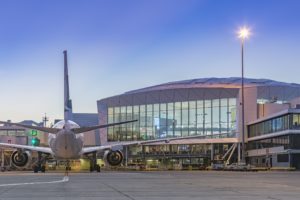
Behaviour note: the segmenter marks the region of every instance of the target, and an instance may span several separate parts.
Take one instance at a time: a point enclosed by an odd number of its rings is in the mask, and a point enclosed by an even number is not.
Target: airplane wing
[[[98,146],[89,147],[85,147],[83,148],[81,153],[84,154],[100,151],[111,150],[115,151],[116,150],[122,150],[123,146],[136,145],[140,144],[139,142],[135,141],[133,142],[119,143],[106,145]]]
[[[118,142],[111,144],[101,146],[85,147],[82,150],[82,154],[85,154],[99,151],[110,150],[122,150],[123,146],[139,145],[152,144],[150,143],[161,142],[165,142],[166,144],[173,140],[188,139],[203,137],[204,136],[186,136],[188,137],[183,137],[169,138],[159,139],[143,141],[139,141],[123,142]]]
[[[104,128],[111,126],[121,125],[122,124],[134,122],[139,121],[137,120],[129,120],[131,121],[126,121],[115,123],[106,124],[102,125],[94,126],[87,127],[75,128],[71,130],[76,134],[82,133],[97,129]]]
[[[1,146],[3,147],[7,147],[11,148],[22,149],[34,151],[50,154],[53,154],[52,150],[50,149],[52,148],[46,147],[40,147],[25,145],[12,144],[6,143],[0,143],[0,148]]]
[[[84,147],[81,152],[81,154],[86,154],[99,151],[110,150],[112,146],[110,145],[105,145],[103,146],[98,146],[88,147]]]
[[[53,133],[53,134],[57,133],[60,129],[54,128],[40,127],[36,126],[24,125],[19,123],[15,123],[0,121],[0,124],[4,124],[13,125],[25,128],[36,130],[49,133]]]

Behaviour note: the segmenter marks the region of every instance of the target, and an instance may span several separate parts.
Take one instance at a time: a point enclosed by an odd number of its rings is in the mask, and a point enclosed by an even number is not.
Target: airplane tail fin
[[[72,102],[70,98],[69,89],[69,85],[68,68],[67,56],[67,52],[66,50],[62,53],[64,53],[64,120],[72,120]]]

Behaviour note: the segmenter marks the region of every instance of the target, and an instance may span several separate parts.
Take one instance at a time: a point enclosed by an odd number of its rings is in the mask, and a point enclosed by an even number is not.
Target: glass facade
[[[146,146],[142,147],[144,148],[142,152],[138,152],[141,154],[144,154],[144,156],[150,156],[169,155],[174,155],[172,156],[181,155],[199,155],[197,156],[204,155],[210,155],[210,150],[211,152],[210,145],[208,144],[194,144],[192,145],[182,144],[180,145],[156,145]]]
[[[223,99],[217,99],[193,101],[173,102],[142,105],[111,107],[108,108],[108,123],[114,123],[128,120],[137,119],[137,122],[111,127],[108,128],[108,141],[115,141],[146,140],[171,137],[181,137],[197,135],[201,135],[209,137],[234,137],[236,132],[237,125],[236,124],[236,98],[225,98]]]
[[[276,147],[282,147],[284,148],[284,152],[282,152],[274,154],[270,154],[266,153],[266,155],[249,157],[248,160],[251,165],[254,165],[258,167],[282,167],[282,165],[278,164],[279,163],[284,163],[288,164],[283,166],[290,167],[295,167],[296,169],[300,169],[300,158],[299,154],[295,153],[289,153],[290,150],[299,150],[300,148],[300,135],[298,134],[288,134],[290,135],[285,135],[276,137],[253,141],[248,142],[247,145],[247,150],[266,149]],[[274,157],[275,159],[276,157],[275,162],[274,161]]]
[[[288,149],[290,146],[290,137],[287,135],[283,136],[282,136],[271,138],[261,140],[253,141],[248,142],[247,147],[248,150],[259,149],[269,148],[282,146],[285,148],[283,149]]]
[[[128,154],[129,158],[128,162],[128,166],[142,166],[148,168],[157,168],[173,170],[176,169],[206,169],[206,167],[210,165],[211,161],[211,150],[212,152],[211,144],[165,144],[161,145],[155,145],[133,146],[128,147]],[[219,158],[229,149],[232,144],[214,144],[213,149],[213,153],[215,159]]]
[[[251,125],[249,125],[248,130],[248,136],[249,138],[262,135],[273,133],[286,130],[292,130],[294,129],[299,130],[300,128],[300,114],[288,114],[274,118],[261,122]]]
[[[0,130],[0,136],[26,136],[28,135],[25,130],[11,129],[3,129],[5,130]]]

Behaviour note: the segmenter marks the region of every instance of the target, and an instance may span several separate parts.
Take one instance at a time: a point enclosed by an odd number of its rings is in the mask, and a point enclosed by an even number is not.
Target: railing
[[[148,152],[142,153],[144,152],[139,152],[138,154],[134,155],[128,155],[131,157],[210,157],[210,153],[200,152],[191,152],[183,151],[181,152]]]

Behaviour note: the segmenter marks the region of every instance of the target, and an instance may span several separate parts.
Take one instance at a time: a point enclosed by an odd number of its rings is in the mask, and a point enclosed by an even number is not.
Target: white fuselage
[[[55,159],[61,159],[65,160],[72,159],[78,159],[81,155],[82,150],[83,146],[83,135],[81,134],[76,134],[70,129],[75,128],[79,128],[79,125],[69,120],[67,121],[63,120],[54,125],[53,128],[57,128],[61,129],[58,133],[54,134],[49,133],[48,140],[49,145],[54,154]]]

